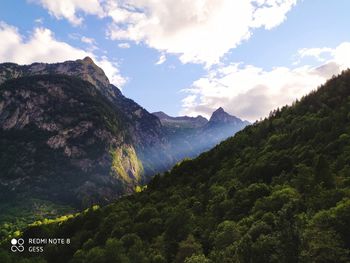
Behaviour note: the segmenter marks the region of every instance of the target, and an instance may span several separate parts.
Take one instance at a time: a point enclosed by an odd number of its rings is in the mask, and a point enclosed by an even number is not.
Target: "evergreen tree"
[[[320,184],[326,188],[330,188],[334,186],[334,176],[330,170],[329,164],[326,158],[321,154],[316,158],[315,167],[315,179],[316,183]]]

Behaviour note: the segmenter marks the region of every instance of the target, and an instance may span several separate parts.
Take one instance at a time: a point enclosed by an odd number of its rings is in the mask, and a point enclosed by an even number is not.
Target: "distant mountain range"
[[[250,123],[242,120],[225,112],[223,108],[221,107],[212,113],[212,117],[208,120],[202,116],[192,117],[184,116],[172,117],[162,112],[156,112],[152,113],[159,118],[163,126],[173,150],[174,154],[180,159],[187,157],[193,157],[197,156],[202,152],[208,150],[223,140],[233,135],[238,131],[242,129]]]
[[[158,117],[164,127],[173,128],[199,128],[204,126],[208,121],[207,119],[202,116],[193,117],[183,116],[176,117],[172,117],[160,111],[161,112],[157,112],[151,113],[154,115]]]
[[[248,123],[227,114],[221,108],[215,112],[209,121],[202,117],[172,117],[160,112],[151,114],[132,100],[125,97],[118,88],[111,84],[101,68],[94,63],[91,58],[54,64],[36,63],[22,66],[12,63],[0,63],[0,209],[2,216],[13,213],[11,209],[16,206],[23,213],[29,210],[28,214],[48,216],[49,211],[56,210],[59,204],[69,209],[85,207],[97,203],[108,203],[124,194],[133,192],[136,186],[147,182],[155,174],[166,170],[183,158],[196,156],[244,127]],[[0,223],[6,220],[0,216]]]

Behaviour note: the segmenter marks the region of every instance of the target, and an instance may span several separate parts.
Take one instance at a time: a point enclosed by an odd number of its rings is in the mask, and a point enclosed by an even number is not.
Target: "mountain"
[[[226,112],[224,110],[222,107],[220,107],[215,111],[213,112],[211,117],[208,123],[208,126],[222,125],[227,124],[234,124],[238,125],[243,121],[238,118],[234,116],[232,116]]]
[[[121,198],[112,204],[102,208],[94,207],[79,214],[36,223],[19,235],[26,240],[30,238],[59,237],[70,238],[70,245],[47,245],[42,253],[9,254],[10,239],[3,241],[0,262],[93,262],[184,262],[188,263],[245,262],[331,262],[344,263],[350,261],[350,87],[350,70],[331,79],[317,90],[293,104],[271,112],[270,117],[250,125],[232,137],[197,158],[179,163],[169,172],[155,176],[142,192]]]
[[[236,117],[231,115],[224,111],[225,110],[221,107],[214,111],[211,117],[206,125],[202,128],[204,135],[202,141],[206,141],[206,147],[211,148],[223,140],[226,139],[242,129],[246,126],[250,124],[248,121],[244,121]],[[199,142],[199,145],[203,145],[205,142]]]
[[[119,89],[110,83],[104,73],[89,57],[81,60],[52,64],[37,63],[23,66],[11,63],[0,64],[0,223],[18,222],[18,217],[30,221],[47,216],[54,216],[97,203],[105,204],[125,194],[132,193],[136,186],[146,182],[156,172],[166,170],[178,160],[173,157],[163,128],[158,118],[149,113],[133,101],[123,96]]]
[[[147,183],[154,174],[165,171],[177,162],[186,157],[196,156],[203,151],[216,144],[224,138],[215,139],[208,147],[205,141],[193,144],[195,136],[202,135],[194,132],[205,126],[209,122],[203,117],[192,118],[188,117],[166,118],[173,126],[164,124],[165,119],[151,114],[132,100],[125,97],[118,88],[111,84],[101,68],[96,65],[90,57],[79,60],[53,64],[37,63],[22,66],[12,63],[0,63],[0,171],[0,226],[8,225],[9,229],[46,217],[52,217],[96,204],[107,204],[123,195],[132,193],[137,186]],[[233,135],[234,128],[225,137]],[[186,139],[180,138],[180,134],[186,134]],[[22,220],[19,224],[18,217]]]
[[[183,116],[177,117],[173,117],[169,116],[163,112],[159,111],[161,112],[157,112],[151,113],[156,116],[160,119],[160,120],[163,126],[170,128],[196,128],[203,127],[208,121],[207,119],[202,116],[193,117]]]
[[[48,75],[57,74],[76,77],[91,83],[100,93],[112,103],[116,110],[120,112],[130,124],[128,128],[128,132],[132,139],[139,149],[140,158],[144,160],[145,164],[145,170],[146,174],[152,174],[160,169],[165,169],[174,163],[174,159],[168,154],[163,153],[170,152],[167,146],[166,139],[160,123],[159,119],[146,111],[146,110],[130,99],[124,97],[118,88],[111,84],[101,68],[96,65],[91,58],[87,57],[82,60],[68,61],[61,63],[50,64],[42,63],[36,63],[29,65],[21,66],[11,63],[6,63],[0,64],[0,84],[9,79],[38,75]],[[159,162],[155,162],[156,159],[164,160]]]
[[[131,138],[128,132],[129,121],[91,84],[81,79],[56,74],[23,77],[5,82],[0,86],[0,168],[1,172],[0,181],[1,216],[9,215],[12,222],[24,212],[33,213],[31,218],[35,218],[36,213],[50,213],[58,205],[70,209],[86,207],[94,203],[107,203],[126,193],[131,193],[137,184],[141,183],[143,179],[143,166],[137,154]]]
[[[177,159],[181,160],[184,158],[190,158],[198,156],[201,153],[213,147],[222,141],[234,135],[238,131],[251,123],[242,120],[225,112],[221,107],[215,111],[214,111],[209,121],[200,115],[196,117],[181,116],[177,117],[172,117],[162,112],[156,112],[152,114],[159,118],[166,133],[174,155]]]

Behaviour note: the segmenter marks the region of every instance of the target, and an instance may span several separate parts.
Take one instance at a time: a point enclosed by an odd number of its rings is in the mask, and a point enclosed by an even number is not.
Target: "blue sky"
[[[0,62],[9,61],[24,64],[35,62],[57,62],[89,55],[103,68],[113,83],[119,85],[126,96],[131,98],[151,112],[161,110],[171,115],[185,114],[210,116],[211,112],[220,106],[232,114],[253,121],[267,115],[270,110],[289,103],[315,88],[331,76],[350,66],[350,20],[348,15],[350,1],[342,0],[236,0],[188,0],[184,1],[168,0],[157,1],[143,0],[3,0],[0,4]]]

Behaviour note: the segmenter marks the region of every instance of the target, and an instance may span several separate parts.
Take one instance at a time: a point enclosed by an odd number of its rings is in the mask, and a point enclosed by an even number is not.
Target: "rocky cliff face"
[[[81,79],[89,82],[96,87],[103,93],[106,94],[106,89],[110,84],[108,79],[104,73],[102,69],[97,66],[89,56],[81,60],[72,61],[68,61],[61,63],[50,64],[44,63],[32,63],[34,64],[20,66],[20,65],[12,63],[6,63],[0,64],[0,85],[7,80],[12,79],[28,76],[38,75],[61,74],[63,75],[79,77]],[[115,96],[115,92],[111,92],[111,96]]]
[[[222,139],[213,127],[221,127],[219,118],[214,117],[208,122],[205,118],[173,117],[160,118],[150,113],[133,101],[123,96],[119,89],[111,84],[101,69],[89,58],[81,60],[52,64],[37,63],[22,66],[11,63],[0,64],[0,214],[7,214],[3,207],[10,202],[18,201],[15,207],[27,200],[24,209],[36,209],[38,200],[48,201],[54,204],[55,211],[58,204],[68,205],[71,209],[85,207],[95,203],[107,203],[125,194],[132,192],[137,185],[147,181],[155,173],[164,171],[185,157],[192,157],[213,146]],[[232,120],[227,116],[223,119],[226,126]],[[228,136],[233,134],[236,130],[231,129]],[[0,216],[0,228],[3,221]],[[32,210],[26,214],[33,214]]]
[[[147,155],[142,152],[151,152],[157,156],[158,151],[153,148],[160,147],[165,151],[169,150],[166,145],[167,141],[161,124],[158,118],[148,112],[143,108],[133,101],[123,96],[118,88],[111,84],[101,68],[96,65],[91,58],[87,57],[81,60],[68,61],[61,63],[50,64],[42,63],[37,63],[22,66],[11,63],[0,64],[0,84],[5,82],[6,80],[29,76],[60,74],[61,75],[77,77],[90,83],[106,98],[113,103],[116,108],[131,124],[128,128],[129,134],[139,149],[141,155],[147,159]],[[161,168],[166,168],[173,162],[172,157],[168,155],[163,155],[164,163],[157,165]],[[150,174],[154,169],[152,165],[148,165]]]
[[[27,196],[65,202],[79,206],[86,206],[92,203],[108,202],[127,192],[131,192],[136,184],[142,182],[142,166],[139,161],[132,142],[128,137],[126,120],[123,116],[119,116],[112,103],[107,100],[89,83],[76,78],[60,75],[46,75],[25,77],[7,81],[0,86],[0,131],[1,149],[0,168],[2,172],[0,178],[2,186],[7,191],[2,191],[3,199],[13,199]]]
[[[159,119],[151,114],[131,100],[124,97],[118,88],[110,84],[103,71],[89,58],[80,60],[54,64],[35,63],[23,66],[11,63],[0,64],[0,168],[1,172],[0,179],[1,196],[4,200],[27,196],[65,202],[77,206],[85,206],[95,203],[107,202],[133,190],[137,184],[146,181],[149,176],[158,171],[164,170],[175,162]]]

